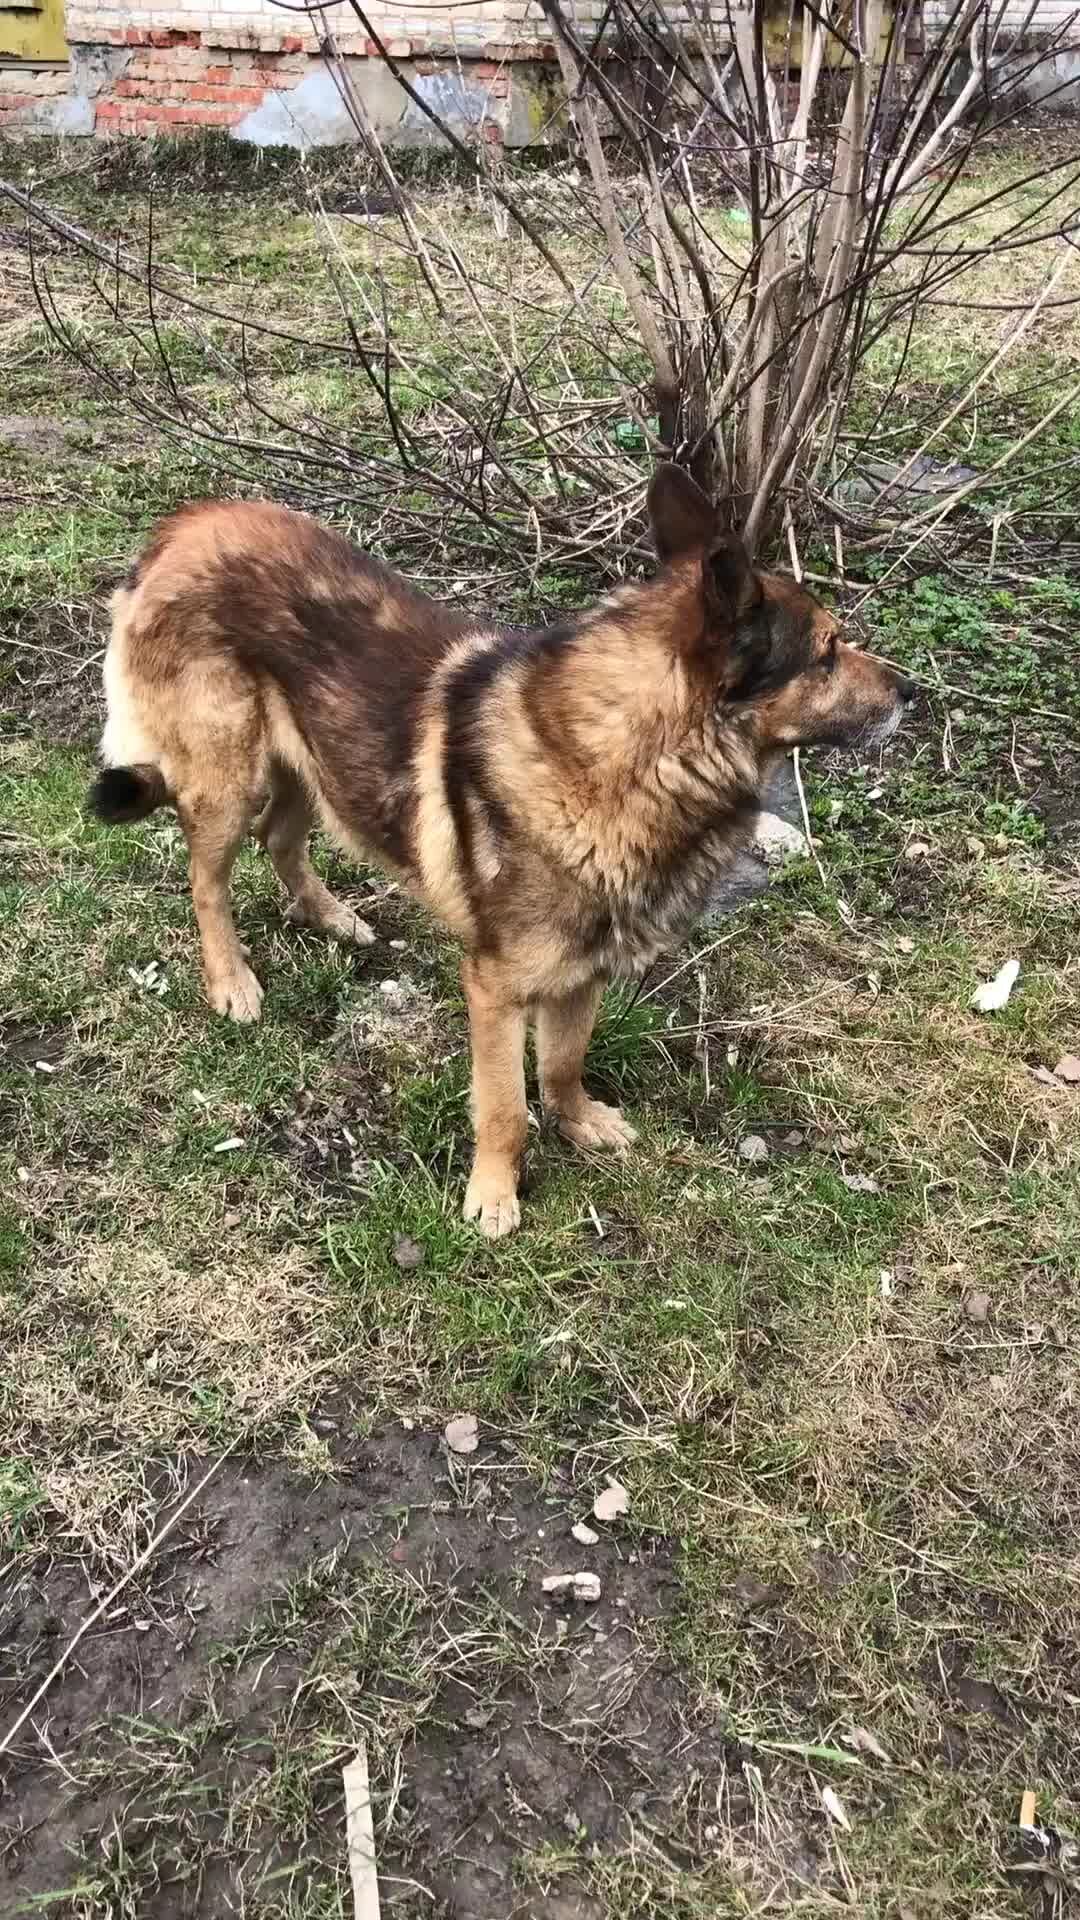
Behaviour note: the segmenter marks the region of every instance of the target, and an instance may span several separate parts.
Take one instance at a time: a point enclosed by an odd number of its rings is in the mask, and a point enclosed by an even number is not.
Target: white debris
[[[595,1603],[601,1598],[601,1585],[598,1575],[587,1572],[557,1574],[545,1576],[542,1581],[543,1592],[551,1594],[567,1594],[575,1599],[588,1603]]]
[[[612,1520],[629,1511],[630,1499],[626,1488],[616,1481],[613,1481],[596,1496],[593,1508],[594,1517],[604,1522]]]
[[[1017,959],[1009,959],[1001,967],[992,980],[979,986],[972,996],[970,1004],[976,1010],[983,1013],[991,1013],[1003,1009],[1008,1002],[1019,976],[1020,964]]]
[[[781,865],[792,859],[806,856],[809,850],[805,835],[799,828],[774,813],[765,810],[759,815],[750,850],[768,865]]]
[[[466,1455],[477,1451],[479,1445],[478,1424],[475,1415],[468,1413],[450,1419],[444,1430],[444,1437],[448,1446],[453,1452]]]

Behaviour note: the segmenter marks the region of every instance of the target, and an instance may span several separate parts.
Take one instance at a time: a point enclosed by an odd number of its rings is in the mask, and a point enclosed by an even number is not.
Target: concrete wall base
[[[305,150],[353,143],[358,138],[328,67],[290,35],[246,35],[247,45],[220,45],[211,32],[128,30],[107,43],[73,43],[68,66],[22,63],[0,64],[0,134],[149,135],[218,126],[240,141]],[[559,140],[565,129],[565,103],[550,49],[540,44],[475,49],[470,55],[417,51],[406,41],[390,48],[414,87],[465,141],[518,148]],[[345,56],[351,83],[385,143],[398,147],[444,146],[445,141],[373,50]]]

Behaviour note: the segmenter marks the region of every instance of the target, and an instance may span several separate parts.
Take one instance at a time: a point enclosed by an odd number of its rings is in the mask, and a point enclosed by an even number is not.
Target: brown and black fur
[[[367,944],[373,932],[323,886],[306,848],[316,818],[343,847],[399,876],[461,941],[471,1031],[476,1154],[464,1210],[494,1237],[518,1224],[517,1174],[527,1132],[523,1060],[527,1021],[534,1020],[541,1096],[566,1136],[583,1146],[625,1148],[635,1136],[618,1111],[588,1098],[581,1081],[586,1049],[605,980],[640,973],[690,929],[725,867],[754,831],[764,779],[776,758],[795,744],[877,742],[893,732],[911,690],[888,667],[842,643],[834,618],[789,579],[756,571],[691,480],[668,466],[655,475],[648,500],[661,567],[651,581],[621,588],[596,607],[550,628],[521,631],[463,615],[431,600],[314,520],[269,504],[197,504],[162,522],[114,602],[114,630],[105,666],[108,718],[92,805],[106,821],[138,820],[164,802],[174,805],[188,841],[209,1003],[239,1021],[257,1019],[263,992],[238,940],[229,905],[229,870],[249,830],[258,833],[289,895],[291,918]]]

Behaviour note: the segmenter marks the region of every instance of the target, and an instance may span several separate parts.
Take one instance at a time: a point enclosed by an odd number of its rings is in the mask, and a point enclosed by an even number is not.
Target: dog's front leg
[[[580,1147],[625,1150],[637,1140],[635,1131],[618,1110],[593,1099],[586,1093],[582,1079],[587,1049],[603,990],[603,981],[589,982],[559,999],[547,999],[538,1006],[536,1027],[537,1061],[544,1110],[555,1117],[562,1135]]]
[[[464,1212],[466,1220],[476,1220],[486,1237],[499,1238],[519,1225],[518,1178],[527,1135],[527,1115],[524,1072],[526,1008],[513,994],[509,981],[496,962],[465,956],[461,973],[469,1009],[472,1061],[472,1093],[476,1146],[473,1166],[466,1193]]]

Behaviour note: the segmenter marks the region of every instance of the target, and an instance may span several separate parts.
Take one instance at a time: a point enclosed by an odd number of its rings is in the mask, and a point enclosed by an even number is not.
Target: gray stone
[[[775,871],[775,862],[766,857],[765,850],[757,851],[753,843],[750,848],[738,855],[731,868],[722,876],[705,917],[708,922],[720,919],[761,894],[769,884],[771,865]],[[765,790],[763,812],[773,816],[802,837],[802,819],[800,803],[790,760],[786,756],[775,770]],[[792,839],[791,851],[797,850]]]
[[[855,504],[869,506],[881,513],[902,517],[931,508],[978,476],[976,470],[960,465],[942,463],[922,454],[905,469],[906,463],[867,459],[859,463],[835,488],[836,498]]]

